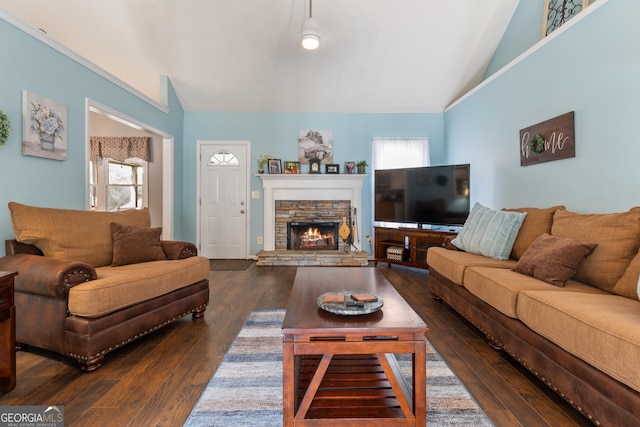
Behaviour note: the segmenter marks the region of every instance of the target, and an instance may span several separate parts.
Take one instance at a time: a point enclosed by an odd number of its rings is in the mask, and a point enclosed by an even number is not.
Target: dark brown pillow
[[[161,246],[160,236],[162,232],[162,228],[155,228],[124,225],[112,222],[111,227],[113,243],[113,253],[112,266],[118,266],[143,262],[167,259],[165,254]]]
[[[568,238],[553,236],[545,233],[534,240],[512,270],[516,272],[534,277],[556,286],[564,287],[566,282],[570,279],[596,247],[596,243],[584,243]]]

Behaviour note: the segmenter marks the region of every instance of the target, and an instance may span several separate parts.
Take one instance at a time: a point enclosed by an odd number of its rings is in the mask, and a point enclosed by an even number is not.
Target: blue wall
[[[544,1],[520,0],[515,12],[499,45],[485,72],[483,79],[484,80],[506,65],[535,44],[541,39],[542,29],[542,18],[544,11]]]
[[[196,190],[197,140],[251,140],[251,152],[254,159],[257,155],[270,153],[281,160],[297,160],[297,147],[298,131],[306,129],[332,130],[334,134],[334,162],[340,164],[342,169],[345,161],[355,161],[366,160],[371,166],[371,138],[375,136],[429,136],[431,152],[431,163],[436,164],[444,162],[443,114],[352,114],[330,113],[235,113],[185,112],[184,155],[184,194],[185,236],[194,242],[196,237]],[[251,222],[251,240],[250,254],[256,254],[263,246],[256,244],[257,236],[263,236],[263,212],[262,183],[259,177],[252,176],[257,172],[257,162],[252,161],[251,191],[259,191],[262,198],[250,200]],[[363,217],[362,234],[372,234],[372,218],[371,191],[366,191],[372,183],[368,177],[364,184],[362,213]],[[308,172],[308,166],[301,171]],[[370,251],[366,246],[361,249]]]
[[[86,209],[86,196],[85,98],[89,98],[157,129],[175,136],[176,156],[181,160],[183,111],[172,89],[168,88],[169,114],[125,90],[13,25],[9,21],[0,19],[0,39],[2,43],[2,66],[0,70],[0,107],[10,118],[13,130],[8,141],[0,150],[0,242],[14,236],[6,203],[13,201],[40,206]],[[22,155],[22,93],[23,89],[67,105],[67,160],[61,161]],[[175,232],[179,236],[182,220],[181,211],[181,196],[178,191]],[[181,163],[177,163],[175,172],[177,177],[182,177]],[[178,178],[175,184],[181,188],[183,182]]]
[[[492,207],[536,206],[540,207],[563,204],[570,210],[585,212],[610,212],[626,210],[640,204],[640,145],[637,140],[637,124],[640,113],[640,54],[640,29],[637,25],[640,3],[636,0],[599,1],[581,19],[575,18],[566,27],[555,32],[525,59],[488,79],[483,86],[446,111],[444,119],[448,162],[454,163],[470,162],[472,166],[472,199]],[[569,111],[575,111],[576,157],[521,168],[519,157],[519,130]]]

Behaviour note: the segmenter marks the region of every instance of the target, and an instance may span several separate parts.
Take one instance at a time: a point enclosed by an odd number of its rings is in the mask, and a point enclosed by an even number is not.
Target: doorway
[[[211,259],[248,259],[248,243],[250,223],[248,197],[250,146],[250,141],[198,141],[199,152],[198,173],[198,196],[199,251],[201,255]]]
[[[172,136],[147,125],[93,100],[86,98],[86,163],[86,181],[87,209],[91,209],[90,186],[91,188],[89,153],[90,136],[148,136],[152,138],[152,149],[153,161],[148,164],[148,205],[151,218],[151,225],[155,227],[162,227],[162,240],[173,240],[173,219],[174,181],[173,152],[174,140]]]

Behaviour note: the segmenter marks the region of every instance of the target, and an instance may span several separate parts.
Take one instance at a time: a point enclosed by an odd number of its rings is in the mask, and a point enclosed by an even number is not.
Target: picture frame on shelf
[[[284,166],[284,173],[287,174],[300,174],[300,162],[294,161],[285,161]]]
[[[321,173],[320,166],[321,160],[317,159],[310,159],[309,162],[310,170],[309,168],[309,173],[312,174],[319,174]]]
[[[356,167],[354,161],[347,161],[349,162],[345,162],[345,173],[348,174],[355,174]]]
[[[325,173],[328,174],[339,174],[339,168],[340,168],[339,164],[326,164],[325,167]]]
[[[269,159],[268,162],[268,168],[269,174],[281,174],[282,172],[282,164],[281,159]]]

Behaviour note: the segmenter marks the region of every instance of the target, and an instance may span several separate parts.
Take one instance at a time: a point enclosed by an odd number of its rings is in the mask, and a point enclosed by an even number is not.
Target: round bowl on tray
[[[317,298],[317,305],[321,309],[334,314],[345,315],[360,315],[369,314],[378,311],[383,305],[383,299],[372,293],[361,290],[342,290],[324,293]]]

